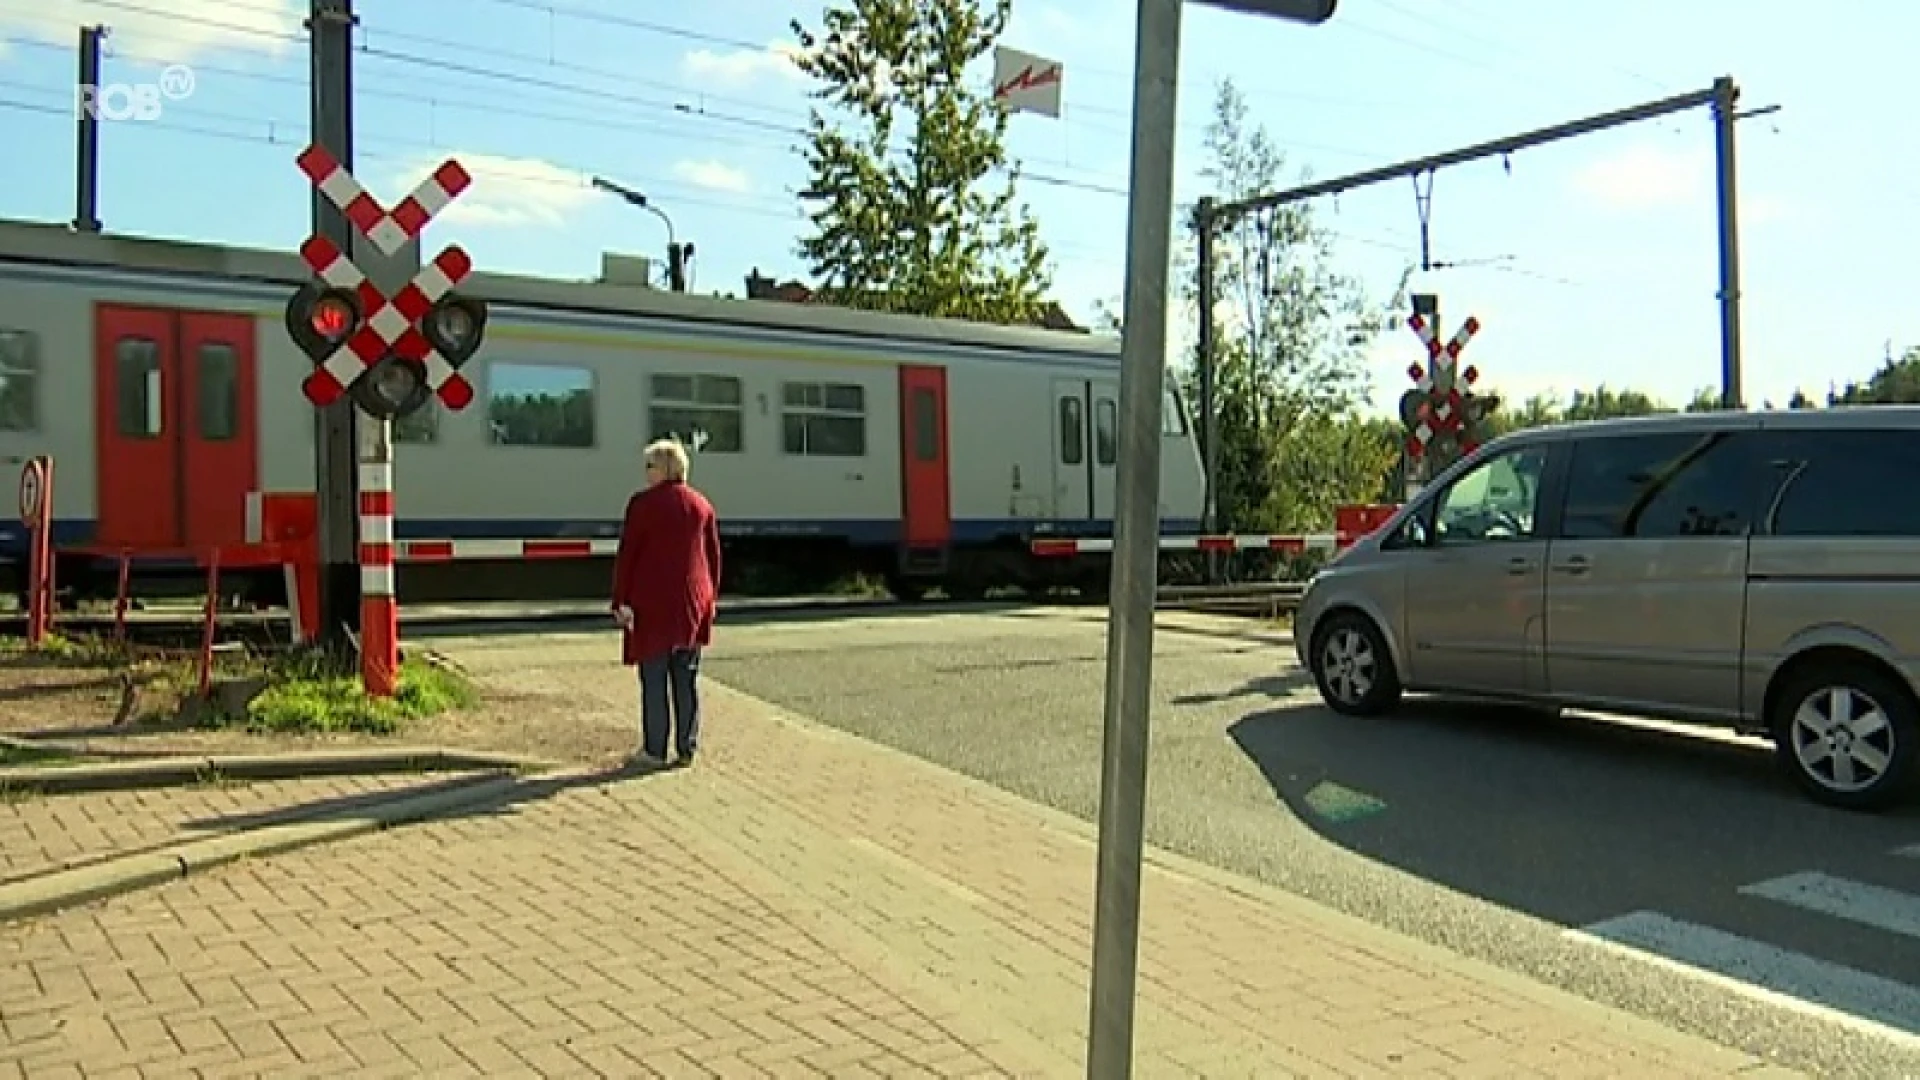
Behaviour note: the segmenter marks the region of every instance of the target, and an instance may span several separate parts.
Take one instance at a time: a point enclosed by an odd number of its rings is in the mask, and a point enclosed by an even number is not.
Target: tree
[[[1369,428],[1355,410],[1366,400],[1368,376],[1362,350],[1403,302],[1409,266],[1389,304],[1374,305],[1358,282],[1334,269],[1333,236],[1318,224],[1308,203],[1297,203],[1242,217],[1220,230],[1215,246],[1216,311],[1215,380],[1220,469],[1217,498],[1222,523],[1244,531],[1283,527],[1299,507],[1324,507],[1376,499],[1380,484],[1371,437],[1383,438],[1381,467],[1389,466],[1396,444],[1388,427]],[[1251,118],[1245,98],[1231,79],[1217,86],[1213,119],[1205,132],[1203,177],[1222,202],[1235,202],[1279,189],[1288,170],[1284,156]],[[1283,462],[1342,462],[1340,447],[1365,453],[1364,469],[1296,468]],[[1193,273],[1196,251],[1183,251],[1180,276],[1190,310],[1199,311]],[[1188,400],[1199,402],[1197,364],[1182,375]],[[1341,426],[1373,432],[1364,437]]]
[[[1909,348],[1899,359],[1889,357],[1880,369],[1863,382],[1848,384],[1844,390],[1829,393],[1828,405],[1905,404],[1920,403],[1920,347]]]
[[[1004,145],[1007,115],[991,98],[966,87],[966,66],[990,52],[1008,22],[1012,0],[843,0],[826,10],[820,34],[791,23],[802,50],[795,63],[816,80],[809,129],[804,155],[812,178],[800,197],[809,206],[813,232],[798,244],[827,300],[843,305],[1002,323],[1029,322],[1038,315],[1048,285],[1047,252],[1028,207],[1015,204],[1017,167],[999,191],[989,191],[989,174],[1009,167]]]

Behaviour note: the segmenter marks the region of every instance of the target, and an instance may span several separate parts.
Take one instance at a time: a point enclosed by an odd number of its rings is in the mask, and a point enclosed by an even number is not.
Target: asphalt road
[[[1331,906],[1821,1076],[1920,1077],[1920,806],[1876,817],[1831,812],[1803,800],[1777,776],[1763,746],[1585,717],[1551,720],[1500,710],[1413,702],[1396,716],[1372,721],[1341,718],[1320,706],[1285,634],[1236,619],[1163,613],[1157,638],[1148,829],[1153,842],[1265,880]],[[799,713],[924,757],[1091,820],[1098,806],[1105,625],[1101,610],[1011,608],[985,612],[886,612],[725,621],[705,668],[710,677]]]

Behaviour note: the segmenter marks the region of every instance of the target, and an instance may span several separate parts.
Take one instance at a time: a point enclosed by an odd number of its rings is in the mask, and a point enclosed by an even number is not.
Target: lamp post
[[[591,183],[594,187],[618,196],[629,204],[653,214],[662,220],[668,232],[668,262],[670,286],[673,292],[682,293],[686,292],[685,260],[692,252],[692,245],[681,245],[677,240],[673,221],[665,212],[653,205],[643,193],[599,176],[594,176]]]
[[[1171,248],[1180,31],[1183,0],[1138,0],[1120,403],[1123,431],[1120,444],[1107,658],[1093,960],[1087,1064],[1089,1080],[1124,1080],[1131,1076],[1152,678],[1154,607],[1159,539],[1160,443],[1169,257]],[[1313,25],[1331,18],[1337,0],[1201,0],[1213,6]]]

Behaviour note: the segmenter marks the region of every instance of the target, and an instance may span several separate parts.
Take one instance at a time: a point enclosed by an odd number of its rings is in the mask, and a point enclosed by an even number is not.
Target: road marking
[[[1801,872],[1742,887],[1740,893],[1822,913],[1920,940],[1920,896],[1814,872]]]
[[[1309,808],[1320,817],[1337,824],[1366,817],[1386,809],[1386,803],[1369,795],[1328,781],[1319,784],[1307,793],[1304,800]]]
[[[1920,1048],[1920,990],[1884,978],[1652,912],[1642,911],[1563,932],[1565,937],[1694,977],[1727,990],[1911,1048]]]
[[[1892,852],[1895,856],[1920,859],[1920,844],[1916,844],[1896,849]]]

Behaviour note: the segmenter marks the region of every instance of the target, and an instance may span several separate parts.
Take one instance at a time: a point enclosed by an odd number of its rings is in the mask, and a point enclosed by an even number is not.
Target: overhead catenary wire
[[[743,129],[731,139],[720,133],[702,133],[701,138],[741,146],[794,145],[749,136],[745,133],[803,139],[805,129],[696,104],[619,92],[521,72],[491,70],[402,50],[362,44],[359,55],[397,65],[432,68],[450,74],[545,91],[598,103],[615,103],[668,112],[675,118]],[[488,3],[627,28],[707,44],[739,48],[766,49],[766,44],[671,26],[664,23],[531,0],[483,0]],[[363,81],[360,92],[426,106],[430,111],[463,109],[563,123],[588,123],[587,118],[490,102],[484,107],[429,96],[424,101],[418,91],[384,91]],[[270,40],[304,44],[305,32],[280,33],[257,26],[197,16],[185,17],[127,0],[98,0],[102,7]],[[1024,182],[1121,198],[1125,190],[1116,184],[1093,182],[1017,166]],[[686,134],[669,126],[651,126],[594,116],[592,124],[642,134],[669,135]],[[306,79],[269,72],[226,69],[197,63],[202,71],[220,71],[238,77],[304,85]],[[365,35],[377,40],[391,39],[443,44],[471,51],[471,45],[396,31],[374,30]],[[1333,230],[1335,238],[1402,252],[1411,245],[1403,241],[1382,241]],[[709,200],[710,207],[783,216],[801,215]],[[262,13],[271,9],[232,0],[212,0],[229,10]],[[546,63],[546,67],[581,71],[597,77],[614,78],[616,73],[579,66]],[[540,64],[539,57],[488,49],[504,57]],[[167,63],[164,57],[126,56],[136,62]],[[721,95],[695,94],[709,102],[729,102]],[[770,115],[781,115],[780,110],[744,103]],[[26,45],[59,48],[43,41],[18,41]],[[550,177],[519,176],[523,181],[551,181]],[[662,90],[673,90],[674,84],[650,82]],[[143,36],[166,36],[143,26]],[[200,132],[232,138],[231,132]],[[270,133],[279,125],[268,121]]]

